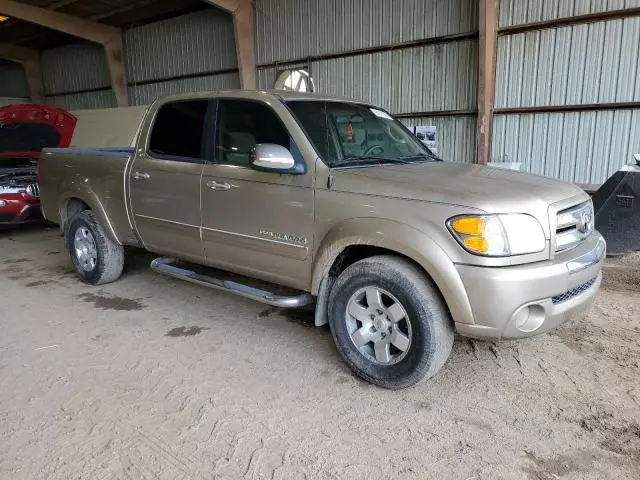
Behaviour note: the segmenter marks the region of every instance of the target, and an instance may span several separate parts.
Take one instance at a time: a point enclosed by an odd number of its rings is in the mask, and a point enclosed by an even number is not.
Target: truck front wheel
[[[84,210],[73,216],[66,225],[65,232],[65,244],[74,267],[78,275],[84,282],[95,285],[110,283],[118,279],[121,275],[124,264],[124,248],[110,239],[96,220],[94,214],[89,210]]]
[[[454,334],[453,324],[447,308],[436,287],[424,272],[407,260],[391,256],[376,256],[354,263],[341,274],[332,289],[329,304],[329,320],[334,340],[343,359],[357,375],[370,382],[385,388],[398,389],[411,386],[423,379],[432,377],[443,367],[452,349]]]

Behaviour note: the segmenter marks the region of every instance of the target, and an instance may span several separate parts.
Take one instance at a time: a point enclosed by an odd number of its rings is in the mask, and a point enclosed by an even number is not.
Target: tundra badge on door
[[[268,237],[274,240],[302,245],[307,245],[307,239],[304,237],[298,235],[286,233],[277,232],[273,232],[265,229],[260,229],[260,236]]]

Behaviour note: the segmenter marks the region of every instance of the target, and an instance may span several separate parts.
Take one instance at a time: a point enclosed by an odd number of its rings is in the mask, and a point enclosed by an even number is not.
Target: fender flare
[[[89,189],[81,185],[77,189],[71,192],[67,192],[61,195],[61,200],[59,209],[61,222],[61,227],[64,231],[65,225],[68,219],[66,217],[66,209],[70,200],[77,199],[87,204],[96,217],[97,221],[104,229],[108,237],[117,244],[123,244],[118,238],[112,225],[109,219],[105,209],[97,195]]]
[[[327,233],[320,244],[313,269],[311,293],[317,296],[324,281],[338,256],[349,246],[366,245],[380,247],[404,255],[420,265],[436,284],[448,307],[453,320],[457,323],[474,324],[470,302],[463,283],[455,265],[443,249],[426,233],[405,224],[388,219],[356,218],[339,223]]]

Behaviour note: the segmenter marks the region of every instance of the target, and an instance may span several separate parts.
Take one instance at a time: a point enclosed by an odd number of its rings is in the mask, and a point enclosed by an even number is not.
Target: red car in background
[[[76,118],[64,110],[46,105],[30,104],[17,104],[0,108],[0,227],[31,222],[41,218],[36,166],[40,151],[46,147],[57,147],[64,148],[69,146],[76,123]]]

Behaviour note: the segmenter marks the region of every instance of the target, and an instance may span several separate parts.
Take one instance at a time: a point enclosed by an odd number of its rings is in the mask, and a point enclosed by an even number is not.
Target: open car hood
[[[64,110],[46,105],[30,104],[17,104],[0,108],[0,158],[37,158],[43,148],[64,148],[69,146],[76,122],[76,118]]]

